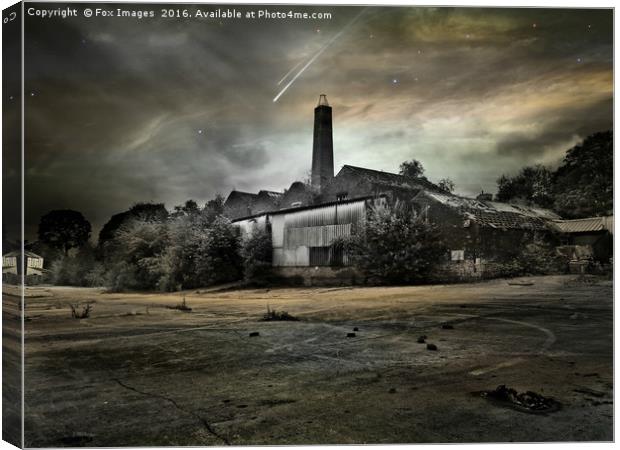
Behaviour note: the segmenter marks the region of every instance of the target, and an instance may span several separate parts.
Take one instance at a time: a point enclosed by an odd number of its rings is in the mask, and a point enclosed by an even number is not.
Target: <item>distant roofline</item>
[[[231,221],[233,223],[258,217],[262,216],[271,215],[276,215],[286,213],[295,212],[303,210],[312,209],[322,207],[330,206],[340,204],[346,204],[364,200],[367,200],[375,198],[382,198],[386,195],[369,195],[345,200],[337,201],[333,201],[324,203],[294,207],[284,209],[269,211],[264,212],[242,217],[235,219]]]

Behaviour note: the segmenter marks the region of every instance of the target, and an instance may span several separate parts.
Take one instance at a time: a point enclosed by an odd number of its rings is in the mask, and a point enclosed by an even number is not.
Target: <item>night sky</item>
[[[336,173],[344,163],[395,172],[402,161],[415,158],[423,162],[428,179],[452,178],[459,194],[474,195],[482,190],[496,192],[496,178],[530,164],[558,165],[566,150],[590,133],[612,128],[612,10],[413,8],[269,6],[269,11],[332,12],[332,20],[190,19],[84,18],[80,4],[68,5],[79,10],[78,18],[48,19],[26,16],[25,116],[26,120],[26,236],[33,239],[40,216],[52,209],[70,208],[81,211],[93,224],[95,235],[110,216],[140,201],[164,202],[169,208],[191,198],[202,204],[219,192],[225,196],[233,188],[255,192],[261,189],[281,190],[308,176],[311,162],[313,109],[320,93],[326,93],[334,114],[334,156]],[[114,5],[110,9],[153,10],[158,17],[162,5]],[[313,61],[277,100],[275,95],[314,57]],[[58,9],[66,5],[30,3],[38,9]],[[260,10],[261,6],[236,7],[237,11]],[[297,70],[278,86],[278,82],[296,65]],[[193,15],[198,6],[188,4],[185,8]],[[218,6],[200,6],[202,10],[216,10]]]

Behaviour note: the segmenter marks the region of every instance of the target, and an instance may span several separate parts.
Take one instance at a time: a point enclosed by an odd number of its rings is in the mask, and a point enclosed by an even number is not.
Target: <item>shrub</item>
[[[445,253],[445,249],[440,237],[438,228],[425,220],[405,204],[397,202],[392,208],[375,208],[370,210],[366,222],[350,238],[342,240],[345,250],[348,254],[352,263],[371,280],[382,284],[417,283],[426,281],[429,274]]]
[[[243,258],[244,276],[245,280],[249,282],[261,284],[265,282],[271,271],[272,263],[272,254],[273,254],[271,233],[269,229],[261,229],[255,228],[247,239],[243,240],[242,251],[241,253]]]

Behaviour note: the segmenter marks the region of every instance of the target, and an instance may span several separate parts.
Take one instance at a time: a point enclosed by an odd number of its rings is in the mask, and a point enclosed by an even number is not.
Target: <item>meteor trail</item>
[[[359,13],[339,32],[330,39],[295,75],[274,98],[273,100],[274,104],[286,91],[317,58],[332,44],[341,36],[358,20],[361,15],[365,12],[366,8],[365,8]],[[295,70],[294,67],[289,73]],[[286,78],[287,74],[281,82]]]
[[[279,85],[295,70],[303,63],[303,60],[301,60],[291,69],[284,75],[284,77],[276,84]]]

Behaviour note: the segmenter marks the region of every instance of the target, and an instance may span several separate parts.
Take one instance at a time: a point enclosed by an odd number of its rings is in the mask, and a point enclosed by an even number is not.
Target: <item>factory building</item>
[[[307,184],[296,181],[282,194],[263,191],[255,194],[233,191],[225,201],[225,211],[246,236],[256,227],[270,230],[272,238],[274,272],[286,277],[299,277],[307,284],[346,284],[359,281],[360,274],[351,269],[347,255],[333,242],[351,235],[366,219],[370,209],[386,207],[398,201],[407,202],[428,220],[439,225],[448,249],[437,271],[437,280],[449,281],[473,279],[495,276],[502,261],[517,254],[522,246],[541,236],[554,240],[571,226],[550,210],[492,201],[492,196],[483,193],[475,199],[463,197],[446,192],[424,177],[411,177],[345,164],[334,177],[333,162],[332,110],[325,95],[321,95],[314,111],[314,124],[311,183]],[[263,202],[257,201],[262,194]]]

